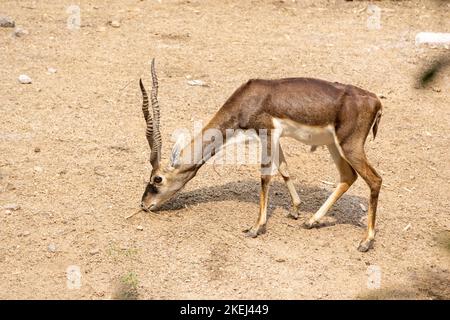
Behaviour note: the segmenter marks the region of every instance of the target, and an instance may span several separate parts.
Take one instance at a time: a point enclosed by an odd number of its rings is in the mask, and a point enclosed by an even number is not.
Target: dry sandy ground
[[[0,206],[20,204],[19,211],[0,210],[0,298],[110,299],[120,297],[145,299],[202,298],[334,299],[375,298],[449,298],[450,260],[448,252],[450,171],[449,158],[450,108],[448,69],[426,89],[414,89],[414,78],[424,62],[430,62],[444,50],[415,47],[414,36],[419,31],[450,31],[449,4],[432,1],[375,2],[381,9],[381,30],[367,30],[367,2],[323,1],[148,1],[128,0],[80,1],[82,29],[70,31],[66,26],[70,1],[23,1],[1,0],[0,13],[13,17],[29,34],[19,38],[12,36],[12,29],[0,28]],[[129,220],[123,218],[136,210],[149,172],[148,155],[137,79],[142,76],[149,85],[149,58],[156,57],[159,74],[165,156],[171,147],[170,137],[176,127],[192,128],[194,120],[208,120],[237,86],[248,79],[307,76],[355,84],[383,96],[384,112],[377,139],[366,144],[367,154],[384,179],[379,205],[376,243],[374,249],[364,254],[355,250],[365,228],[365,214],[360,204],[367,206],[368,189],[361,178],[335,206],[320,229],[305,230],[299,226],[319,208],[333,187],[322,181],[336,181],[338,174],[326,150],[320,147],[315,153],[294,140],[283,140],[291,172],[303,202],[301,217],[296,221],[286,217],[291,201],[280,176],[272,184],[268,232],[255,239],[245,238],[241,231],[255,222],[258,208],[259,172],[257,165],[217,166],[205,165],[182,193],[158,214],[139,214]],[[66,278],[68,266],[79,266],[82,276],[80,289],[68,289]],[[381,290],[368,289],[371,268],[381,269]],[[187,77],[204,80],[209,87],[194,87],[187,85]],[[18,75],[27,73],[34,81],[29,85],[18,84]],[[118,29],[108,25],[109,19],[121,22]],[[46,72],[49,67],[58,69],[53,75]]]

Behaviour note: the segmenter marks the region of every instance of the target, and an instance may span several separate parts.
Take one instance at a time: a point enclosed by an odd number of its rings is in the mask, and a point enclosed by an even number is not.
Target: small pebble
[[[100,252],[99,249],[95,248],[97,249],[93,249],[89,251],[90,256],[91,255],[95,255],[99,253]]]
[[[18,27],[14,29],[14,35],[17,37],[21,37],[29,34],[30,33],[26,30],[22,28]]]
[[[43,172],[43,168],[39,166],[35,166],[34,169],[35,172],[39,173]]]
[[[3,207],[4,209],[12,211],[16,211],[21,209],[20,205],[16,204],[12,203],[14,204],[8,204]]]
[[[204,81],[200,80],[188,80],[187,83],[188,85],[193,86],[207,86]]]
[[[35,147],[34,152],[37,153],[41,152],[41,149],[39,147]]]
[[[13,184],[9,182],[6,184],[5,190],[7,191],[11,191],[16,190],[16,186]]]
[[[109,23],[112,27],[117,28],[121,27],[120,26],[120,22],[115,20],[111,21]]]
[[[56,252],[56,245],[52,243],[50,244],[49,244],[47,248],[49,252]]]
[[[274,261],[281,263],[287,261],[283,258],[278,258]]]
[[[32,79],[27,75],[23,74],[19,76],[18,81],[22,84],[30,84],[32,83]]]
[[[57,69],[50,67],[47,69],[47,71],[49,74],[53,74],[57,72]]]
[[[143,226],[139,225],[137,226],[137,230],[142,231],[144,230]]]

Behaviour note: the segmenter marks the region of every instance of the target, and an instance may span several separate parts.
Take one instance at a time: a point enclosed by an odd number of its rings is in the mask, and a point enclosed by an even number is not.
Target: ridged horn
[[[161,156],[161,151],[162,143],[160,131],[160,109],[159,104],[157,99],[158,91],[158,81],[155,68],[155,60],[153,57],[151,64],[152,86],[151,96],[151,100],[153,112],[152,131],[153,137],[151,149],[150,162],[153,168],[153,169],[158,168]],[[148,124],[147,128],[150,126]]]
[[[153,150],[153,121],[152,117],[149,112],[148,105],[149,107],[149,102],[147,93],[143,84],[142,79],[140,79],[139,82],[140,87],[143,99],[142,109],[145,121],[146,121],[146,137],[148,141],[150,149],[151,150]]]

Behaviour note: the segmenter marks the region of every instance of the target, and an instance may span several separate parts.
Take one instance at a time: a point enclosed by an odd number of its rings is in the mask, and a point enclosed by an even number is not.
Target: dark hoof
[[[306,223],[305,221],[302,225],[303,228],[306,229],[310,229],[314,228],[318,226],[318,223],[317,222],[311,223],[308,221]]]
[[[297,211],[289,211],[288,217],[292,219],[297,220],[299,217],[299,215]]]
[[[358,251],[362,252],[366,252],[373,247],[373,240],[362,240],[358,247]]]
[[[253,227],[249,229],[244,230],[245,236],[251,238],[255,238],[259,235],[264,234],[266,231],[266,226],[264,225],[265,226],[261,226],[258,228]]]
[[[245,236],[249,238],[256,238],[258,234],[254,230],[248,229],[250,230],[245,231]]]

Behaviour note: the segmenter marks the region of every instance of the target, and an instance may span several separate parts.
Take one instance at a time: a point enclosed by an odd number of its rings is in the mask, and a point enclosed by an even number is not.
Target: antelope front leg
[[[261,175],[261,181],[260,202],[259,215],[255,225],[248,229],[244,230],[246,236],[254,238],[261,234],[265,233],[266,229],[267,215],[268,193],[270,181],[272,177],[271,175]]]

